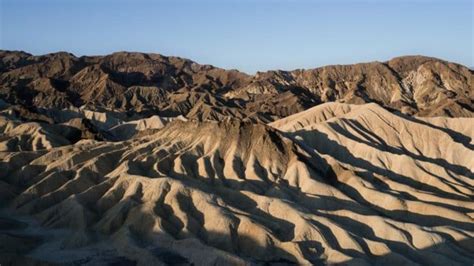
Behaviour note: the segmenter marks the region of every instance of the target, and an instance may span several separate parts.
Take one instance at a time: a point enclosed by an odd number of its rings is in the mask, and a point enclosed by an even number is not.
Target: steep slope
[[[15,237],[10,240],[25,244],[22,251],[3,256],[11,261],[26,260],[71,263],[85,261],[89,263],[120,262],[137,262],[141,264],[171,264],[184,263],[209,264],[291,263],[308,264],[329,263],[463,265],[474,261],[472,240],[474,236],[473,177],[474,159],[472,118],[435,118],[423,119],[394,114],[375,104],[357,105],[332,103],[321,105],[267,125],[228,118],[221,122],[173,121],[155,133],[119,142],[103,142],[83,140],[75,144],[36,151],[0,152],[0,185],[6,213],[10,219],[34,218],[39,224],[27,224],[25,229],[11,229],[15,221],[5,222],[1,234]],[[33,227],[44,233],[34,235],[30,232]],[[55,232],[53,237],[46,237],[44,232]]]

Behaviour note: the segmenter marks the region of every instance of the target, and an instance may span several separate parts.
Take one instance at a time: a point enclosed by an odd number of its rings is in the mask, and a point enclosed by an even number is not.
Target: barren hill
[[[59,136],[52,131],[45,133],[55,143],[32,151],[2,152],[0,175],[3,201],[20,217],[35,217],[39,224],[34,226],[40,233],[32,233],[24,229],[2,228],[2,234],[11,242],[3,250],[16,246],[24,248],[11,259],[71,263],[86,258],[91,262],[134,261],[145,264],[188,262],[200,264],[295,263],[306,264],[323,263],[412,263],[436,265],[468,264],[474,260],[472,242],[474,231],[472,198],[474,159],[472,118],[436,118],[422,119],[393,114],[375,104],[357,105],[331,103],[321,105],[267,125],[230,119],[222,122],[172,121],[159,131],[121,142],[82,140],[72,145],[56,140]],[[40,132],[35,130],[24,130],[25,138],[38,139]],[[61,245],[54,254],[46,251],[53,245]],[[53,238],[43,238],[50,232],[56,232]]]
[[[420,57],[401,57],[382,63],[377,62],[343,66],[329,66],[311,70],[271,71],[253,76],[199,64],[185,59],[149,54],[120,52],[108,56],[76,57],[65,52],[35,57],[27,53],[2,51],[0,66],[0,265],[221,265],[288,264],[315,265],[326,264],[371,265],[471,265],[474,261],[474,132],[472,71],[462,66],[432,58]]]

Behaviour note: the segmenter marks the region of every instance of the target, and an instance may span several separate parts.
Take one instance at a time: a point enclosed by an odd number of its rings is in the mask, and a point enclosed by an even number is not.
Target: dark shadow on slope
[[[221,189],[210,190],[206,185],[210,183],[209,179],[202,178],[189,178],[189,176],[182,175],[178,178],[183,181],[187,185],[206,192],[220,196],[230,205],[241,209],[247,211],[252,215],[252,219],[270,228],[273,228],[266,221],[270,216],[273,219],[280,220],[259,210],[255,212],[251,210],[255,206],[252,200],[243,195],[238,191],[246,191],[248,187],[257,187],[265,192],[272,188],[277,187],[286,194],[290,204],[294,204],[302,212],[301,206],[307,209],[309,213],[327,217],[336,222],[348,232],[355,235],[355,239],[363,248],[365,253],[369,253],[369,249],[362,239],[365,238],[380,242],[386,243],[390,248],[400,254],[404,254],[410,252],[416,254],[417,251],[405,244],[395,241],[391,241],[379,238],[370,230],[370,226],[361,223],[349,218],[332,216],[320,211],[333,211],[346,209],[364,215],[377,215],[403,222],[409,222],[427,226],[435,226],[442,225],[471,230],[472,224],[455,221],[448,218],[413,213],[406,211],[391,211],[380,208],[364,200],[361,195],[357,195],[351,187],[336,181],[335,185],[354,199],[354,202],[325,196],[309,197],[299,191],[299,188],[293,188],[286,183],[272,184],[258,180],[226,180],[226,184],[232,184],[229,189],[225,184],[218,185],[214,183],[217,187],[221,186]],[[332,234],[329,228],[324,229],[321,223],[316,222],[314,225],[326,233],[323,234],[329,239],[331,247],[351,257],[358,257],[371,260],[374,259],[369,255],[361,253],[355,250],[345,249],[341,248],[335,237],[330,237]],[[421,264],[424,260],[420,257],[416,255],[411,255],[410,260],[416,261]],[[328,172],[328,180],[337,180],[337,176]],[[280,235],[279,230],[271,229],[276,235]],[[291,241],[292,238],[286,238],[286,241]],[[249,190],[250,191],[256,193],[254,189]],[[270,197],[268,194],[260,194]],[[247,183],[252,185],[245,185]]]
[[[471,254],[466,254],[466,257],[460,258],[452,255],[452,250],[457,246],[474,246],[474,238],[470,238],[455,242],[448,241],[422,249],[411,251],[412,255],[406,256],[414,263],[418,263],[424,265],[473,265],[474,261],[474,256]],[[403,262],[396,258],[407,253],[403,253],[403,249],[401,249],[394,253],[393,252],[380,256],[374,256],[371,261],[374,265],[397,265]],[[361,261],[356,259],[353,259],[336,265],[360,265]],[[417,257],[421,254],[425,254],[425,256],[431,256],[429,260],[420,259]]]
[[[403,148],[399,148],[388,145],[382,138],[371,132],[361,125],[358,121],[350,120],[346,120],[349,126],[367,139],[371,139],[375,141],[370,142],[360,138],[350,133],[339,125],[337,124],[330,124],[331,128],[335,130],[336,132],[349,138],[357,142],[363,143],[380,151],[385,151],[399,155],[405,155],[420,161],[432,163],[444,168],[448,169],[454,173],[458,175],[462,175],[470,178],[474,178],[474,174],[467,167],[459,165],[452,164],[448,162],[444,159],[436,158],[432,158],[414,153],[407,150]]]
[[[474,223],[461,222],[444,217],[440,216],[415,213],[403,210],[387,210],[380,207],[371,202],[367,201],[356,189],[348,185],[343,182],[338,181],[336,187],[339,189],[355,201],[359,203],[364,206],[370,206],[370,208],[374,210],[382,216],[388,217],[396,220],[406,222],[413,223],[425,226],[452,226],[468,230],[474,230]],[[335,179],[337,180],[337,174],[331,169],[327,173],[328,178]]]
[[[328,137],[325,133],[317,131],[305,132],[299,132],[299,134],[304,140],[302,141],[306,142],[306,134],[311,134],[311,138],[317,139],[317,143],[323,144],[314,148],[323,154],[328,154],[333,156],[343,163],[346,163],[355,167],[365,169],[366,171],[376,173],[417,189],[424,190],[435,194],[439,196],[451,199],[465,201],[469,201],[469,198],[463,196],[444,191],[436,187],[418,181],[403,175],[394,172],[388,169],[376,166],[367,161],[362,158],[355,157],[347,148],[328,138]],[[355,138],[345,132],[343,134],[353,138]],[[400,154],[404,154],[400,150]]]
[[[427,201],[419,199],[412,195],[406,192],[402,191],[394,191],[386,184],[382,181],[375,177],[373,172],[365,171],[355,171],[355,174],[360,178],[369,183],[373,185],[381,191],[395,197],[405,200],[410,200],[425,203],[454,210],[459,212],[466,213],[474,211],[474,209],[471,209],[458,206],[451,205],[441,202]]]
[[[380,137],[363,127],[358,121],[346,120],[346,121],[350,127],[361,135],[366,139],[372,140],[372,142],[362,139],[350,133],[337,124],[331,124],[331,127],[337,132],[357,142],[363,143],[369,146],[377,149],[382,152],[386,151],[394,154],[405,155],[417,160],[434,164],[447,170],[448,175],[451,172],[457,175],[462,175],[472,179],[474,178],[474,174],[466,167],[449,163],[445,159],[435,158],[431,158],[426,156],[413,153],[404,148],[397,148],[389,145]],[[422,170],[433,176],[437,177],[440,181],[444,183],[452,189],[457,191],[458,193],[470,196],[460,191],[455,187],[450,184],[447,180],[427,171],[426,169],[421,166],[418,167]],[[450,176],[464,186],[472,190],[474,187],[470,185],[462,180],[452,175]]]
[[[473,150],[474,150],[474,145],[471,144],[472,138],[461,133],[455,131],[448,128],[441,127],[434,125],[422,120],[412,116],[404,115],[398,112],[391,112],[395,115],[401,118],[401,119],[405,119],[415,123],[430,127],[431,128],[442,131],[449,135],[453,140],[454,141],[461,144],[467,148]]]
[[[242,186],[242,184],[235,184],[236,180],[227,180],[227,185],[233,186],[230,188],[225,185],[220,185],[214,184],[214,187],[209,187],[210,182],[202,179],[191,179],[184,175],[175,174],[170,175],[180,180],[187,186],[207,193],[217,195],[220,197],[229,205],[245,211],[252,215],[251,219],[254,219],[266,227],[281,241],[290,241],[294,236],[294,224],[279,218],[273,216],[265,212],[258,208],[257,204],[254,200],[240,192],[241,191],[237,188]],[[263,184],[258,184],[255,182],[251,182],[253,186],[260,186]],[[243,182],[250,182],[249,179]],[[228,211],[232,212],[234,211],[228,210]]]

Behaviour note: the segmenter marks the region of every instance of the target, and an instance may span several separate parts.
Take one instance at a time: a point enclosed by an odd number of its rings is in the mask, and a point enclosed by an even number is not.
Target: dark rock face
[[[79,57],[63,52],[39,56],[35,56],[22,52],[0,51],[0,97],[8,103],[45,108],[63,108],[86,105],[90,109],[104,109],[132,113],[152,113],[169,116],[183,115],[192,118],[217,120],[229,116],[256,121],[270,121],[296,113],[323,102],[336,101],[357,104],[375,102],[387,108],[413,115],[432,116],[472,117],[474,113],[473,71],[463,66],[433,58],[417,56],[398,57],[386,62],[376,62],[347,65],[328,66],[309,70],[281,71],[269,71],[251,76],[235,70],[226,70],[207,65],[201,65],[186,59],[151,54],[120,52],[105,56]]]
[[[317,100],[323,102],[336,101],[359,104],[359,103],[376,102],[387,108],[396,109],[405,113],[423,116],[472,116],[474,95],[472,82],[473,72],[466,67],[432,58],[417,56],[398,57],[384,63],[376,62],[351,65],[344,65],[328,66],[309,70],[281,71],[273,71],[257,74],[249,85],[234,92],[231,96],[240,97],[247,94],[273,94],[295,88],[308,92]]]

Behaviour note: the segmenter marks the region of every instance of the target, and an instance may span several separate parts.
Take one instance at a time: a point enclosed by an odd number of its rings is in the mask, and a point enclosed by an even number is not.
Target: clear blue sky
[[[68,51],[78,55],[91,55],[106,54],[121,50],[160,53],[166,55],[174,55],[225,68],[234,68],[251,73],[259,70],[309,68],[330,64],[342,64],[376,60],[383,61],[399,55],[419,54],[437,57],[473,67],[473,0],[447,0],[443,1],[417,0],[412,1],[404,0],[328,1],[268,0],[257,1],[241,0],[188,1],[182,0],[169,1],[81,0],[1,0],[0,49],[27,51],[34,54],[41,54],[58,51]]]

